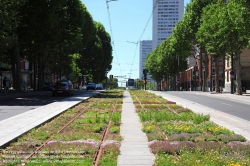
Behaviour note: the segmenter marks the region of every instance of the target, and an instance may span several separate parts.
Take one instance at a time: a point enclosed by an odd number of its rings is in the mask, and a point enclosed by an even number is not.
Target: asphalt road
[[[219,111],[227,113],[246,120],[250,121],[250,96],[249,98],[249,102],[239,100],[230,98],[222,97],[218,96],[221,94],[214,94],[204,95],[200,93],[177,92],[176,92],[165,92],[167,93],[173,96],[174,96],[188,100],[192,102],[200,104]]]
[[[42,92],[35,93],[27,96],[19,97],[15,97],[2,100],[0,100],[0,121],[11,117],[34,109],[54,102],[59,101],[68,97],[69,96],[62,95],[53,97],[51,92],[49,91],[40,91]],[[93,94],[91,92],[93,91],[79,90],[75,90],[74,92],[74,96],[76,96],[83,93],[86,93],[86,95],[89,95]]]

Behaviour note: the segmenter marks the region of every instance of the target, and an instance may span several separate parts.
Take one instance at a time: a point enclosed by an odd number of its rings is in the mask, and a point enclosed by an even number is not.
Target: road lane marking
[[[224,105],[232,106],[232,105],[225,103],[221,103]]]

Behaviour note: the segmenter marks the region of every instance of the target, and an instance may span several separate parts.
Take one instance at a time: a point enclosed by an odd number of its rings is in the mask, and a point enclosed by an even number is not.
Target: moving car
[[[96,84],[94,83],[88,83],[86,87],[86,90],[95,90],[96,88]]]
[[[63,94],[68,95],[68,96],[73,95],[74,88],[72,82],[69,80],[61,80],[63,81],[58,81],[56,82],[52,91],[52,95],[55,96],[59,94]]]

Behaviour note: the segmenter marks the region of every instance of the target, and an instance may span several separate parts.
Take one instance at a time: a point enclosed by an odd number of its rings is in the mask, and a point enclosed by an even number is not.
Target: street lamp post
[[[231,78],[231,94],[235,93],[234,92],[234,74],[233,76],[231,72],[230,74]],[[231,55],[231,71],[234,71],[233,56],[233,52]]]
[[[75,73],[76,71],[75,75],[76,73],[76,79],[75,77],[76,85],[75,83],[76,87],[78,83],[77,82],[77,62],[75,60],[76,65],[75,63],[76,67],[75,70],[76,68]]]
[[[212,72],[213,66],[212,68],[213,63],[213,59],[210,55],[211,62],[210,71],[210,92],[213,92],[213,83]]]
[[[196,61],[194,68],[193,76],[194,78],[194,91],[196,91],[197,83],[196,79],[197,81],[197,63]]]
[[[180,84],[179,75],[179,55],[178,58],[178,68],[177,81],[177,91],[179,91],[179,82]]]
[[[108,74],[108,70],[106,70],[106,91],[108,88],[108,80],[107,76]]]
[[[107,7],[109,10],[109,7],[108,2],[117,1],[119,0],[106,0]]]

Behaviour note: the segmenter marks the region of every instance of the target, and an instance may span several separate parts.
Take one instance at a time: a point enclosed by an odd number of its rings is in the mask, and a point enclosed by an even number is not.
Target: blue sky
[[[150,20],[153,6],[153,0],[122,0],[112,1],[108,2],[109,10],[107,8],[106,0],[82,0],[83,4],[87,7],[87,9],[92,16],[94,20],[103,24],[107,32],[111,35],[113,43],[113,57],[112,70],[107,74],[109,75],[111,74],[115,76],[126,76],[126,78],[139,78],[139,44],[134,44],[140,40],[152,40],[152,16]],[[119,82],[119,86],[125,86],[125,84],[121,82],[125,79],[118,78]],[[184,5],[190,2],[190,0],[184,0]],[[108,10],[110,14],[110,20],[108,14]],[[147,23],[150,18],[148,26]]]

